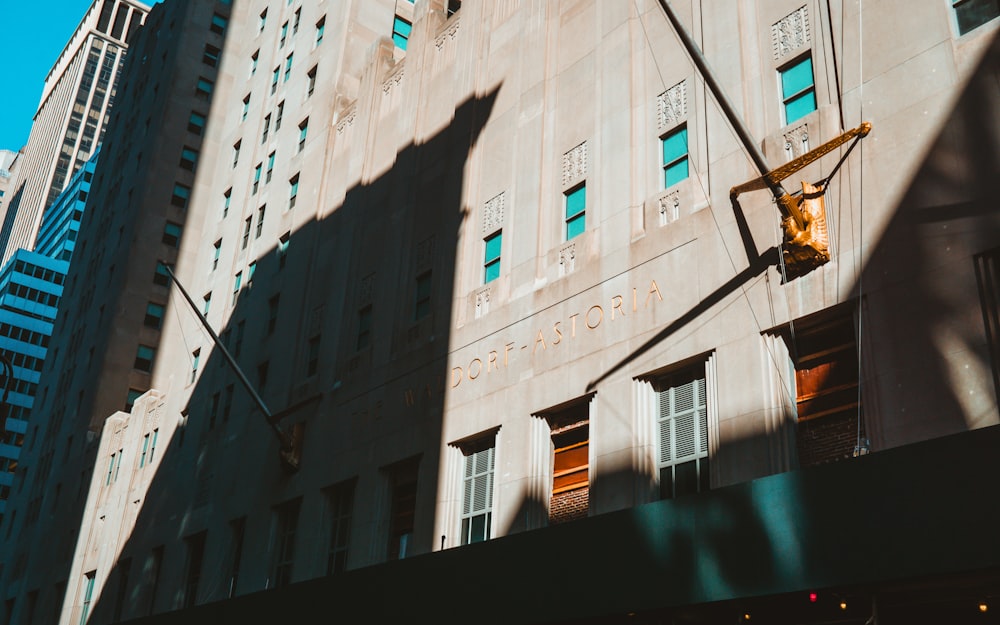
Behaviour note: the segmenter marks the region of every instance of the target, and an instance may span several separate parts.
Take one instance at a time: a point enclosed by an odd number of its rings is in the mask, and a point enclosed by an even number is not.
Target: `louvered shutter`
[[[671,386],[659,392],[659,412],[657,425],[658,441],[658,466],[661,480],[674,480],[676,472],[674,468],[694,461],[699,484],[707,484],[707,467],[708,447],[706,381],[703,376],[677,385]],[[674,493],[674,484],[661,484],[661,492]]]
[[[494,457],[495,447],[490,447],[465,456],[463,487],[462,538],[464,544],[481,541],[489,538],[493,489]]]

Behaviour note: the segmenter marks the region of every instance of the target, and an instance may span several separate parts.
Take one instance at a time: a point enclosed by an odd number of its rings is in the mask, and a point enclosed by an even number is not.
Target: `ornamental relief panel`
[[[563,161],[563,171],[562,182],[564,187],[581,178],[585,177],[588,163],[588,153],[587,142],[584,141],[564,154]]]
[[[501,228],[504,220],[505,200],[505,191],[498,194],[484,203],[482,215],[482,231],[484,235],[489,234]]]
[[[772,35],[773,57],[775,62],[810,43],[810,28],[807,7],[803,6],[772,25]]]
[[[687,115],[687,102],[686,79],[666,90],[657,97],[656,105],[658,128],[662,131],[684,120]]]

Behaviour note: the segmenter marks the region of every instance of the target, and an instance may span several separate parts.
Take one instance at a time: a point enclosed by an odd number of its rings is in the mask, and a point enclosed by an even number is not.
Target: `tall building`
[[[27,144],[24,149],[18,173],[9,186],[0,229],[0,266],[18,249],[32,249],[44,211],[63,190],[67,182],[87,161],[101,142],[110,109],[115,97],[116,83],[127,47],[126,39],[142,24],[148,11],[147,5],[130,0],[94,0],[47,76]]]
[[[12,176],[12,170],[15,166],[20,153],[8,150],[0,150],[0,208],[4,205],[7,191],[9,187]]]
[[[991,187],[1000,135],[993,112],[1000,101],[1000,20],[980,3],[685,2],[676,28],[659,2],[375,0],[363,3],[188,0],[158,5],[137,38],[91,196],[98,210],[85,214],[53,345],[64,359],[42,374],[46,430],[21,461],[0,558],[7,618],[59,623],[264,621],[593,622],[974,622],[995,608],[1000,569],[998,478],[1000,359],[1000,224]],[[789,196],[772,197],[759,169],[790,163]],[[711,68],[696,65],[679,35],[690,32]],[[220,337],[225,353],[202,325],[188,298]]]

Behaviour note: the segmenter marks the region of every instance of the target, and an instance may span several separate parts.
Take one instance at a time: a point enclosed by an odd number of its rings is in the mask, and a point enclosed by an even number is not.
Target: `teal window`
[[[199,136],[203,134],[206,121],[205,115],[192,111],[190,114],[187,130],[191,133]]]
[[[92,602],[96,575],[96,570],[94,570],[85,574],[83,598],[82,603],[80,621],[79,620],[80,625],[84,625],[87,621]]]
[[[267,16],[267,9],[265,9],[259,14],[258,25],[258,32],[262,32],[266,26]]]
[[[171,204],[180,208],[186,208],[190,197],[191,188],[185,185],[179,183],[175,183],[173,189]]]
[[[258,163],[255,167],[252,188],[251,194],[256,194],[259,188],[262,170],[262,163]]]
[[[307,74],[307,97],[311,96],[314,92],[316,83],[316,79],[318,70],[318,65],[311,68]]]
[[[270,89],[270,93],[273,95],[276,91],[279,79],[280,73],[280,66],[274,68],[272,75],[272,79]]]
[[[395,16],[393,25],[392,38],[396,46],[405,51],[407,47],[408,40],[412,29],[411,23],[398,16]]]
[[[261,205],[258,209],[257,222],[255,235],[255,239],[259,239],[261,237],[263,228],[264,218],[266,210],[266,205]]]
[[[316,24],[315,45],[318,46],[322,41],[324,36],[325,30],[325,15]]]
[[[242,272],[238,272],[234,277],[234,281],[232,303],[234,306],[237,301],[239,293],[242,283]]]
[[[249,72],[250,76],[255,75],[258,65],[259,57],[260,50],[258,48],[251,57],[250,69]]]
[[[585,229],[586,189],[585,183],[574,189],[565,193],[565,208],[566,240],[569,240],[583,233]]]
[[[287,231],[279,237],[279,241],[276,250],[278,257],[279,265],[279,269],[284,268],[287,260],[290,242],[290,232]]]
[[[261,145],[265,144],[269,135],[270,129],[271,117],[270,113],[264,117],[264,124],[261,139]]]
[[[293,54],[289,54],[286,58],[284,76],[284,81],[286,82],[290,79],[290,74],[293,64]]]
[[[211,302],[212,294],[210,291],[203,296],[203,305],[202,314],[207,315],[209,311]]]
[[[147,433],[143,439],[142,448],[139,463],[139,468],[143,468],[145,466],[150,440],[150,434]]]
[[[211,31],[217,34],[223,34],[227,26],[228,22],[227,18],[219,14],[215,13],[212,18],[210,28]]]
[[[275,162],[276,154],[275,152],[271,152],[268,156],[266,174],[265,179],[265,183],[270,182],[273,172]]]
[[[200,348],[192,351],[192,362],[190,378],[190,382],[193,383],[197,377],[197,373],[200,361]]]
[[[308,131],[308,125],[309,121],[308,117],[299,124],[299,129],[300,131],[299,136],[298,151],[302,151],[307,137]]]
[[[216,269],[218,265],[220,257],[222,240],[220,239],[213,244],[213,257],[212,270]]]
[[[418,276],[416,280],[414,319],[419,320],[429,316],[431,309],[431,298],[432,276],[431,271],[427,271]]]
[[[193,171],[196,165],[198,154],[198,150],[185,146],[183,147],[179,165],[180,167],[189,171]]]
[[[247,279],[248,285],[252,284],[257,265],[257,261],[251,261],[248,266],[248,272]]]
[[[239,158],[241,149],[241,140],[239,140],[233,145],[233,149],[232,153],[233,155],[232,166],[235,168],[238,163]]]
[[[293,35],[297,33],[300,25],[301,17],[301,8],[297,8],[294,14],[293,28],[292,31]]]
[[[217,67],[221,53],[221,49],[206,43],[204,50],[202,62],[210,67]]]
[[[149,455],[148,459],[149,463],[153,463],[157,443],[158,435],[158,429],[154,429],[151,434]]]
[[[996,0],[952,0],[960,36],[1000,16],[1000,3]]]
[[[137,389],[130,388],[127,393],[127,396],[125,410],[129,412],[132,408],[135,402],[144,392]]]
[[[484,263],[484,276],[483,283],[488,283],[498,278],[500,274],[500,264],[502,241],[502,231],[498,231],[484,239],[485,254]]]
[[[196,95],[206,97],[210,96],[213,90],[214,84],[211,80],[201,77],[198,78],[196,89]]]
[[[299,183],[299,174],[295,174],[289,181],[289,209],[294,208],[297,198]]]
[[[283,47],[285,45],[288,31],[288,27],[289,25],[287,21],[281,25],[280,33],[279,48]]]
[[[181,235],[181,225],[171,222],[166,222],[162,238],[163,243],[172,247],[177,247],[179,243],[179,239]]]
[[[284,105],[284,100],[279,102],[276,109],[274,129],[276,133],[280,129],[283,117]]]
[[[241,249],[244,250],[247,248],[250,239],[250,235],[252,231],[252,221],[253,217],[251,216],[246,218],[245,223],[244,229],[242,237]]]
[[[222,215],[224,219],[228,215],[228,211],[230,207],[231,201],[232,189],[231,187],[224,192],[224,201]]]
[[[164,306],[149,301],[144,320],[144,325],[156,329],[160,329],[164,313]]]
[[[803,117],[817,108],[811,57],[806,57],[781,70],[780,75],[785,124],[789,124]]]
[[[162,286],[168,285],[169,281],[169,274],[168,274],[165,266],[161,263],[157,263],[153,279],[154,284]]]
[[[152,367],[153,361],[155,354],[155,349],[152,347],[140,344],[137,348],[136,357],[134,361],[134,368],[140,371],[146,372],[150,372]]]
[[[489,540],[491,533],[492,507],[495,457],[495,447],[491,438],[489,447],[468,452],[464,450],[463,505],[461,520],[461,539],[463,545]]]
[[[688,155],[688,139],[687,130],[685,126],[662,137],[662,159],[664,175],[664,188],[667,188],[687,178],[689,174]]]

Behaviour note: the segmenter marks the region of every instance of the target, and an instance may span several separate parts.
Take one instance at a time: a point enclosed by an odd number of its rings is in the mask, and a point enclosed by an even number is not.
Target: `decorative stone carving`
[[[810,31],[807,7],[803,6],[772,25],[772,34],[773,56],[775,61],[779,60],[794,51],[810,43]]]
[[[657,97],[657,114],[658,126],[661,131],[685,119],[687,114],[687,102],[686,79],[666,90]]]
[[[370,304],[372,302],[373,286],[375,273],[372,273],[362,278],[360,283],[359,296],[359,300],[362,305]]]
[[[460,19],[456,17],[455,19],[449,21],[449,26],[439,33],[435,39],[435,46],[438,51],[442,50],[446,42],[450,40],[453,41],[455,38],[459,29]]]
[[[559,261],[562,275],[566,275],[572,272],[575,267],[575,244],[570,244],[559,250]]]
[[[675,190],[660,197],[659,202],[660,225],[664,226],[674,222],[679,218],[679,208],[680,202],[679,195],[679,191]]]
[[[809,134],[807,124],[802,124],[783,134],[785,142],[784,147],[788,161],[804,154],[809,151]]]
[[[353,125],[356,117],[356,104],[350,107],[351,108],[344,112],[337,124],[336,129],[338,134],[342,134],[347,128]]]
[[[431,236],[418,243],[416,253],[416,265],[418,269],[423,269],[432,265],[434,249],[434,237]]]
[[[384,93],[388,93],[395,87],[399,86],[403,79],[405,66],[401,61],[396,70],[385,79],[382,84],[382,89]]]
[[[564,154],[563,161],[563,186],[567,186],[572,182],[585,176],[587,169],[588,153],[586,140]]]
[[[505,200],[505,190],[486,201],[483,206],[482,225],[483,235],[488,234],[501,228],[504,220]]]
[[[475,317],[479,318],[483,315],[489,312],[490,296],[490,288],[486,287],[476,293]]]

